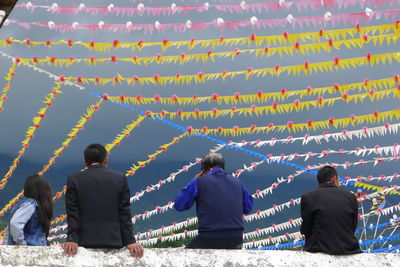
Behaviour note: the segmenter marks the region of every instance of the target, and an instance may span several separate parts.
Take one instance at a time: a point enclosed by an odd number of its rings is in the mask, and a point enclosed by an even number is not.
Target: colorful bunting
[[[126,172],[126,176],[131,176],[135,175],[137,170],[141,168],[143,168],[152,161],[155,160],[158,155],[166,151],[167,151],[168,148],[174,144],[178,143],[180,140],[180,139],[185,137],[188,135],[187,132],[185,132],[183,133],[177,137],[175,137],[169,142],[161,146],[160,145],[160,149],[153,153],[147,156],[148,158],[147,160],[143,161],[139,161],[135,164],[133,164],[131,168]]]
[[[299,17],[294,17],[290,14],[285,18],[259,20],[254,16],[247,20],[235,21],[225,21],[221,18],[217,18],[212,21],[195,23],[188,21],[184,23],[171,23],[161,24],[158,20],[151,24],[135,24],[128,20],[125,24],[110,24],[100,21],[96,24],[82,24],[78,22],[74,22],[71,24],[59,24],[49,21],[47,23],[35,22],[21,22],[16,20],[8,19],[3,23],[6,25],[15,24],[27,30],[31,29],[31,26],[43,27],[63,33],[81,30],[89,31],[93,33],[99,31],[127,33],[134,31],[142,31],[146,34],[156,32],[160,32],[164,33],[168,30],[172,30],[175,32],[182,33],[188,30],[196,31],[200,32],[211,27],[221,30],[238,30],[239,28],[251,26],[253,28],[262,29],[291,26],[295,28],[296,26],[301,28],[311,26],[321,26],[345,24],[349,23],[354,24],[362,22],[368,23],[373,20],[378,20],[382,19],[389,20],[396,20],[400,13],[400,9],[391,9],[389,10],[380,10],[365,12],[354,13],[334,14],[327,12],[323,15],[319,16]]]
[[[32,58],[20,58],[21,61],[35,65],[37,64],[61,67],[64,66],[69,67],[75,64],[81,63],[92,66],[96,66],[97,64],[123,62],[139,65],[158,64],[166,64],[170,63],[177,64],[186,64],[194,61],[206,63],[210,61],[215,62],[216,58],[226,58],[230,57],[233,61],[238,55],[253,55],[256,57],[269,57],[274,55],[285,56],[283,55],[292,56],[295,54],[301,54],[320,53],[324,51],[330,52],[334,49],[338,50],[344,46],[349,49],[358,48],[363,48],[365,44],[373,43],[375,45],[382,45],[383,43],[392,44],[396,44],[400,36],[400,32],[396,32],[395,34],[381,35],[369,37],[365,36],[361,38],[338,41],[329,40],[329,42],[308,44],[302,44],[297,42],[294,46],[273,47],[269,48],[267,47],[260,49],[239,49],[237,48],[232,51],[226,52],[215,52],[209,51],[203,54],[184,54],[169,56],[164,56],[161,54],[151,57],[141,57],[135,56],[127,58],[120,58],[114,55],[108,58],[97,58],[93,57],[87,58],[76,58],[72,57],[65,59],[54,57],[49,57],[42,59],[36,57]]]
[[[54,100],[57,94],[62,93],[59,89],[61,88],[61,82],[55,82],[55,85],[52,90],[49,94],[45,96],[45,100],[42,102],[46,105],[38,111],[38,116],[34,117],[32,121],[33,125],[28,128],[26,132],[25,137],[21,144],[22,146],[18,153],[18,156],[14,159],[12,164],[9,169],[0,182],[0,190],[4,189],[6,184],[11,177],[20,162],[21,158],[24,156],[26,151],[29,146],[30,142],[34,136],[36,130],[40,128],[40,124],[42,120],[46,117],[47,110],[51,107]],[[0,218],[3,214],[0,210]]]
[[[70,47],[78,45],[90,50],[94,50],[100,52],[106,52],[123,48],[127,48],[133,51],[148,47],[161,47],[163,51],[170,47],[175,47],[178,49],[182,47],[186,47],[190,50],[198,46],[202,48],[215,48],[221,46],[227,46],[231,47],[241,45],[261,47],[265,46],[269,47],[276,44],[285,45],[288,43],[293,45],[297,42],[316,42],[321,41],[321,38],[327,40],[334,40],[333,44],[341,39],[345,40],[349,37],[354,38],[355,36],[366,37],[373,35],[378,32],[380,35],[399,32],[400,28],[400,22],[398,23],[362,27],[358,24],[353,28],[333,30],[321,30],[317,32],[291,33],[285,32],[279,35],[256,36],[254,33],[248,37],[232,38],[226,38],[222,36],[218,39],[200,40],[193,39],[188,41],[172,41],[165,39],[159,42],[147,42],[140,40],[137,42],[124,42],[117,40],[110,42],[104,43],[93,41],[87,42],[70,40],[65,40],[53,41],[49,40],[43,41],[33,41],[29,39],[23,40],[17,40],[11,37],[5,40],[0,40],[0,47],[7,47],[13,44],[24,44],[27,48],[39,46],[51,47],[57,45],[66,45]]]
[[[266,12],[276,12],[280,10],[288,10],[295,8],[299,11],[310,9],[314,11],[323,7],[328,8],[340,8],[358,5],[362,7],[366,5],[373,5],[377,7],[380,5],[384,5],[389,1],[391,6],[395,2],[400,3],[400,0],[382,0],[384,1],[368,0],[326,1],[313,0],[298,0],[300,1],[260,3],[247,3],[243,0],[238,4],[210,4],[206,2],[202,5],[189,5],[181,6],[173,3],[171,6],[146,6],[141,2],[135,7],[125,6],[121,7],[110,4],[107,6],[85,6],[83,3],[78,6],[60,6],[54,2],[52,5],[35,5],[30,2],[26,3],[18,4],[14,7],[21,8],[25,8],[33,13],[38,8],[54,14],[60,14],[72,16],[82,13],[94,16],[102,16],[111,15],[125,17],[149,15],[147,16],[166,16],[182,14],[186,14],[191,11],[200,12],[207,12],[210,8],[225,12],[241,14],[245,12],[259,13]]]
[[[13,62],[10,67],[8,72],[5,78],[4,79],[6,80],[6,84],[1,92],[0,101],[0,113],[4,110],[3,105],[4,102],[7,98],[8,91],[11,89],[11,81],[14,76],[15,76],[15,71],[17,64],[17,62]]]
[[[320,97],[316,100],[302,102],[297,99],[292,103],[282,104],[275,102],[270,106],[259,106],[253,105],[248,108],[236,108],[236,105],[230,109],[224,109],[220,110],[216,108],[208,111],[201,111],[197,109],[188,112],[180,110],[171,112],[164,110],[159,113],[150,113],[150,116],[155,117],[186,120],[191,119],[216,119],[220,117],[230,116],[231,117],[242,115],[243,116],[264,116],[288,113],[299,112],[312,108],[321,109],[327,106],[333,106],[338,101],[344,101],[348,104],[352,102],[357,103],[362,103],[367,98],[372,102],[377,99],[380,100],[384,98],[400,98],[400,85],[399,88],[388,89],[381,91],[370,90],[369,92],[360,94],[351,95],[345,94],[340,97],[332,98],[326,98]]]

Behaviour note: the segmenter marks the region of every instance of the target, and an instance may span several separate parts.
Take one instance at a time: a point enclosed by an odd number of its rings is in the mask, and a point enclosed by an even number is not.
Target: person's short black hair
[[[325,166],[321,168],[320,168],[317,174],[318,183],[320,184],[330,182],[333,177],[338,177],[338,173],[337,173],[336,169],[331,166]]]
[[[225,169],[225,161],[223,155],[219,153],[208,153],[201,161],[201,170],[206,171],[207,171],[213,168],[220,168]]]
[[[97,144],[91,144],[85,149],[84,154],[84,159],[86,164],[90,165],[94,163],[103,163],[107,156],[107,152],[103,145]]]

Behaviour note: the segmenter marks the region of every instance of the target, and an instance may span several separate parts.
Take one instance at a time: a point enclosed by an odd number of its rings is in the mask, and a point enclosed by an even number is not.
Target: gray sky
[[[218,80],[200,84],[160,86],[144,86],[110,85],[103,87],[88,84],[87,88],[103,94],[135,96],[139,94],[148,97],[158,94],[162,96],[190,96],[194,95],[205,96],[215,93],[222,95],[231,95],[236,92],[243,94],[253,94],[260,90],[267,92],[275,92],[281,89],[296,90],[311,86],[315,88],[337,83],[342,84],[360,82],[365,78],[372,80],[391,77],[398,73],[399,63],[375,66],[308,75],[252,78],[248,80],[240,77],[224,81]],[[314,62],[330,61],[336,56],[342,58],[361,57],[367,54],[398,52],[398,45],[378,45],[368,44],[362,49],[348,49],[344,47],[336,51],[304,55],[261,57],[257,58],[251,55],[240,55],[235,59],[217,59],[215,63],[198,63],[139,66],[128,63],[108,63],[95,66],[75,65],[71,68],[42,66],[44,69],[58,75],[92,77],[111,77],[118,73],[124,76],[152,77],[156,72],[161,75],[190,74],[241,70],[300,64],[305,61]],[[11,196],[20,189],[25,175],[48,160],[89,105],[93,104],[98,100],[90,92],[67,86],[62,86],[63,94],[57,96],[36,134],[18,170],[4,191]],[[43,74],[35,72],[19,65],[0,118],[0,157],[5,157],[1,164],[0,175],[4,175],[20,147],[24,134],[34,115],[42,105],[43,98],[53,85],[53,81]],[[174,40],[207,39],[244,37],[254,33],[259,36],[276,34],[319,31],[320,27],[259,29],[247,27],[231,31],[211,28],[202,32],[190,31],[183,33],[172,32],[147,34],[135,31],[128,34],[100,31],[93,33],[82,30],[64,34],[44,28],[32,26],[29,31],[15,25],[8,25],[0,29],[0,39],[11,37],[22,40],[29,39],[33,41],[64,40],[108,42],[117,39],[122,42]],[[73,172],[80,169],[82,151],[87,144],[95,142],[108,143],[129,123],[137,118],[138,112],[112,103],[106,102],[57,162],[48,174],[52,180],[54,190],[60,190],[66,178],[67,172]],[[299,122],[323,120],[333,117],[338,118],[373,113],[375,109],[381,112],[399,108],[399,101],[396,97],[371,103],[368,99],[362,104],[347,104],[341,101],[331,107],[287,114],[257,117],[243,116],[213,120],[195,120],[183,121],[176,119],[171,122],[184,126],[202,127],[206,125],[211,128],[241,126],[278,124],[290,121]],[[226,21],[246,20],[253,16],[252,12],[232,14],[211,9],[203,13],[194,12],[166,17],[137,16],[129,18],[108,15],[104,17],[78,14],[77,16],[54,15],[41,9],[30,12],[23,8],[15,8],[9,18],[24,22],[38,22],[47,23],[50,19],[56,23],[96,23],[100,20],[110,23],[124,23],[129,20],[135,23],[154,23],[157,19],[162,23],[184,22],[189,19],[193,22],[208,22],[220,17]],[[160,146],[181,133],[178,129],[156,120],[147,119],[121,145],[113,150],[110,158],[115,167],[124,171],[139,160],[143,160]],[[190,137],[173,146],[135,176],[129,179],[132,193],[140,190],[146,186],[166,177],[188,161],[203,155],[216,144],[212,141],[199,137]],[[22,58],[55,56],[59,58],[108,57],[154,56],[158,53],[169,55],[207,53],[209,49],[196,48],[189,52],[186,48],[169,48],[165,53],[158,48],[149,48],[133,52],[126,48],[103,53],[88,50],[80,46],[69,48],[62,46],[27,48],[23,45],[14,45],[0,50]],[[397,135],[389,135],[385,137],[307,145],[296,144],[252,149],[263,154],[318,152],[324,149],[354,149],[360,146],[372,147],[376,145],[387,146],[400,141]],[[242,177],[252,192],[269,186],[277,177],[292,174],[295,168],[265,163],[253,173]],[[196,170],[188,174],[180,176],[182,180],[144,198],[144,204],[136,204],[134,214],[170,201]],[[273,13],[256,14],[258,19],[285,18],[291,13],[294,17],[323,15],[327,10],[334,14],[357,12],[363,12],[364,8],[357,6],[345,9],[333,10],[322,8],[316,11],[298,11],[294,8]],[[392,174],[398,170],[398,162],[381,164],[373,168],[371,165],[339,171],[345,176]],[[288,198],[278,196],[298,197],[304,190],[289,185],[275,191],[272,197],[256,201],[256,208],[263,209]],[[259,159],[238,151],[224,150],[229,170],[234,170]],[[234,141],[277,138],[283,138],[289,135],[303,136],[307,133],[274,133],[266,135],[231,137],[215,137],[223,141]],[[357,161],[360,157],[350,156],[330,156],[322,159],[315,158],[305,163],[301,158],[293,162],[303,166],[327,162]],[[154,106],[138,107],[142,110],[194,110],[194,106]],[[176,218],[189,215],[171,212],[165,217],[156,218],[166,225]],[[196,107],[203,110],[231,108],[231,105],[202,104]],[[5,77],[11,62],[3,57],[0,61],[0,76]],[[362,22],[361,26],[395,23],[390,19],[386,20],[382,18],[368,23]],[[85,6],[106,6],[113,1],[86,1]],[[348,23],[333,27],[328,25],[324,30],[351,28],[355,26]],[[169,5],[174,1],[146,1],[145,5]],[[115,6],[129,6],[136,5],[127,0],[114,2]],[[80,1],[56,1],[60,5],[79,5]],[[234,48],[220,46],[212,51],[230,51]],[[353,128],[379,126],[383,123],[367,124]],[[46,1],[34,1],[33,4],[52,4]],[[252,104],[237,104],[236,107],[248,107]],[[313,181],[313,177],[305,174],[304,179]],[[204,2],[184,1],[186,5]],[[379,6],[373,10],[391,8],[387,6]],[[310,182],[306,188],[312,188],[315,184]],[[331,129],[330,132],[337,132],[343,129]],[[286,103],[293,102],[295,98],[289,98]],[[0,80],[0,86],[4,87],[5,81]],[[6,200],[2,198],[0,205],[5,204]],[[321,130],[310,134],[322,134]],[[246,49],[247,45],[236,48]],[[176,5],[184,4],[177,0]],[[257,175],[256,181],[250,178]]]

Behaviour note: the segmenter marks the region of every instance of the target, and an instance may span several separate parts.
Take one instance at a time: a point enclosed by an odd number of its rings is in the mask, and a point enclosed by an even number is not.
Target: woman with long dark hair
[[[50,227],[50,223],[53,216],[53,208],[52,191],[50,186],[46,179],[39,175],[35,174],[27,177],[24,186],[24,197],[15,205],[11,211],[11,216],[8,223],[7,236],[7,245],[46,246]]]

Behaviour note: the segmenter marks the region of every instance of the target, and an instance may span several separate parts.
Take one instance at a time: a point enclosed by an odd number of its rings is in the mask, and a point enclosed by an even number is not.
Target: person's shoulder
[[[22,205],[24,203],[30,204],[34,206],[38,206],[37,201],[35,199],[27,197],[25,197],[22,199],[21,200]]]
[[[356,198],[356,196],[351,192],[343,188],[337,187],[339,192],[340,192],[345,196],[349,197],[350,198]]]
[[[310,197],[321,194],[321,192],[320,188],[314,188],[316,189],[312,189],[302,194],[302,198],[303,197],[305,198]]]

